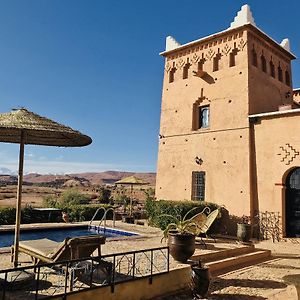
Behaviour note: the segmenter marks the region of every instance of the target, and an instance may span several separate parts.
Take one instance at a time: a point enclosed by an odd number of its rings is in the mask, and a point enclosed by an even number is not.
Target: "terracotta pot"
[[[250,241],[251,235],[251,226],[250,224],[238,223],[237,226],[237,237],[239,241],[248,242]]]
[[[191,285],[192,291],[196,299],[202,298],[206,298],[209,289],[210,281],[210,275],[209,268],[197,264],[191,266]]]
[[[191,234],[179,234],[178,232],[174,231],[170,231],[168,235],[168,243],[171,256],[177,261],[184,263],[194,254],[195,248],[195,236]]]

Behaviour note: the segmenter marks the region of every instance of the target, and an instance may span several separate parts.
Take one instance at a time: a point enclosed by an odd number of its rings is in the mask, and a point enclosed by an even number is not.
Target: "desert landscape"
[[[105,171],[107,172],[91,173],[86,173],[59,175],[26,174],[24,177],[22,203],[23,206],[30,205],[34,207],[42,207],[44,196],[58,196],[64,191],[68,189],[75,189],[81,192],[81,193],[90,195],[92,199],[96,199],[100,188],[105,187],[111,190],[112,194],[112,197],[122,193],[140,201],[145,200],[145,191],[149,189],[154,189],[156,174],[154,173],[140,173],[111,171]],[[0,175],[0,207],[4,207],[15,206],[17,187],[17,176],[13,175]],[[113,183],[129,176],[134,176],[148,183],[147,185],[129,187],[116,187]]]

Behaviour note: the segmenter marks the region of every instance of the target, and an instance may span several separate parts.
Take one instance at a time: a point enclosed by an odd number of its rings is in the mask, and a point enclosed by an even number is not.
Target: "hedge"
[[[190,217],[202,211],[206,206],[210,207],[211,211],[219,207],[217,204],[208,202],[178,201],[154,200],[147,198],[145,207],[147,216],[148,216],[149,224],[153,226],[158,227],[164,230],[167,226],[172,220],[166,217],[158,217],[163,214],[168,214],[174,216],[179,216],[183,217],[188,211],[197,206],[200,209],[195,209],[190,215]]]
[[[67,207],[60,208],[64,211],[68,213],[71,222],[86,221],[90,221],[98,208],[102,207],[106,209],[112,206],[105,204],[92,204],[90,205],[74,205]],[[42,218],[31,206],[26,206],[28,207],[22,208],[21,215],[21,223],[25,224],[32,223],[39,223],[50,222],[46,218]],[[0,225],[10,225],[15,224],[15,220],[16,210],[14,207],[5,207],[0,209]],[[95,220],[99,220],[102,218],[104,211],[100,210]],[[50,221],[62,222],[61,216],[57,216],[59,217]],[[112,212],[110,211],[107,216],[108,218],[112,218]]]

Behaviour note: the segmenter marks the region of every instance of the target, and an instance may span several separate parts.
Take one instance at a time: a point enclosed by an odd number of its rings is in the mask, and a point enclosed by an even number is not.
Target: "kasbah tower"
[[[156,190],[156,199],[191,201],[207,201],[224,205],[230,214],[254,216],[261,212],[278,212],[283,236],[300,236],[300,105],[300,89],[292,89],[291,61],[296,57],[291,53],[288,38],[278,43],[257,27],[255,23],[249,5],[244,5],[227,30],[181,45],[172,36],[166,38],[166,50],[160,54],[165,58],[164,78],[162,96]]]

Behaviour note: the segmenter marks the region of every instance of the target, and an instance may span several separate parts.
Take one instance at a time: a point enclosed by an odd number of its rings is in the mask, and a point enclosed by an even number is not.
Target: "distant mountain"
[[[147,182],[154,187],[156,178],[156,173],[139,173],[131,172],[109,171],[105,171],[107,172],[81,173],[61,175],[44,175],[33,173],[35,174],[30,174],[24,175],[24,182],[35,184],[40,184],[55,183],[59,185],[63,185],[67,182],[75,181],[79,183],[80,182],[83,186],[94,185],[98,185],[113,184],[117,181],[125,177],[131,176],[135,176],[142,179]]]
[[[0,175],[17,175],[17,172],[15,172],[7,168],[3,167],[1,168],[0,169]]]

